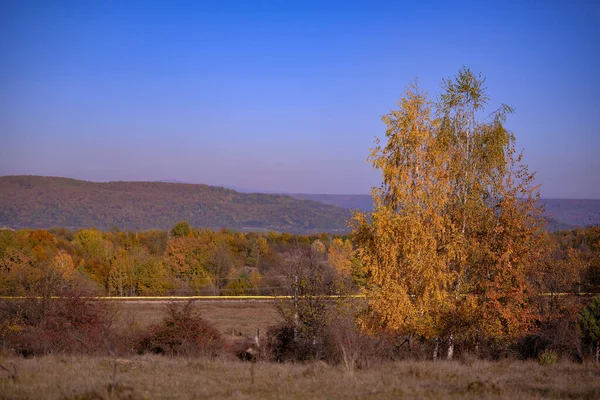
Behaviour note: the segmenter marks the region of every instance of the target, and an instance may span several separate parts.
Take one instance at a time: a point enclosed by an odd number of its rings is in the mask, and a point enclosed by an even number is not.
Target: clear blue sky
[[[381,180],[365,159],[375,137],[385,135],[380,116],[393,107],[406,86],[416,75],[425,89],[437,94],[441,78],[451,76],[463,65],[486,75],[492,108],[504,102],[517,109],[509,121],[531,169],[537,171],[543,197],[600,198],[600,1],[394,1],[390,2],[314,1],[193,1],[0,1],[0,174],[27,174],[63,176],[89,180],[176,180],[274,191],[328,193],[366,193]]]

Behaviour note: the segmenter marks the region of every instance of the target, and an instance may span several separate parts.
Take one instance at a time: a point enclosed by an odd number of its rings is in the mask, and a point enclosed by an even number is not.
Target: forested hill
[[[179,221],[188,221],[192,226],[210,228],[226,228],[240,230],[271,230],[295,233],[330,232],[346,232],[350,212],[343,208],[310,200],[302,200],[282,195],[251,193],[241,193],[220,187],[195,184],[149,182],[120,182],[98,183],[64,178],[33,176],[0,176],[0,226],[15,228],[36,228],[65,227],[74,228],[95,227],[106,230],[115,227],[124,230],[169,229]]]
[[[600,200],[572,199],[541,199],[540,202],[545,205],[545,210],[544,214],[549,220],[547,227],[548,231],[554,231],[596,225],[600,225]],[[371,195],[341,195],[319,194],[291,194],[289,195],[299,199],[316,201],[349,209],[356,209],[364,211],[371,211],[373,206]]]

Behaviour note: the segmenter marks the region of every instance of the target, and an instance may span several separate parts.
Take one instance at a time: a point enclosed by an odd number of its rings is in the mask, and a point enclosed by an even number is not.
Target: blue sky
[[[120,180],[176,180],[285,192],[339,193],[366,193],[380,182],[380,176],[365,160],[375,137],[385,135],[381,116],[392,109],[408,83],[418,76],[421,85],[435,95],[442,77],[452,76],[463,64],[486,76],[491,109],[505,102],[517,110],[508,122],[531,170],[536,171],[543,197],[600,198],[600,1],[501,1],[456,2],[248,1],[141,2],[123,1],[1,1],[0,6],[0,175],[25,174],[64,176],[97,181]]]

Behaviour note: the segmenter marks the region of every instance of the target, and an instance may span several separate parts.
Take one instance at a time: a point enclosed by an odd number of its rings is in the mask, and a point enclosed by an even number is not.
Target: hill
[[[571,229],[593,225],[600,225],[600,200],[578,199],[541,199],[540,201],[545,207],[544,215],[549,219],[547,227],[548,231],[553,231]],[[340,195],[318,194],[289,194],[293,197],[304,200],[312,200],[349,209],[357,209],[363,211],[372,211],[372,199],[370,195]]]
[[[226,188],[195,184],[155,182],[120,182],[96,183],[65,178],[32,176],[0,176],[0,226],[15,228],[40,228],[59,227],[80,228],[94,226],[104,230],[116,227],[123,230],[168,229],[179,221],[187,220],[192,226],[210,228],[226,228],[240,230],[271,230],[295,233],[330,232],[345,232],[347,228],[346,222],[351,213],[347,210],[337,206],[282,195],[251,193],[240,193]]]
[[[316,201],[345,208],[351,210],[372,211],[373,207],[373,200],[371,195],[353,194],[290,194],[288,195],[298,199]]]

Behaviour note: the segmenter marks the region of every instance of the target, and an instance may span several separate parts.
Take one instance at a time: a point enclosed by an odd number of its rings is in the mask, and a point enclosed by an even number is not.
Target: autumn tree
[[[168,241],[164,258],[164,265],[172,276],[198,293],[202,287],[212,284],[211,277],[208,268],[214,249],[214,243],[212,237],[200,238],[194,238],[185,236],[171,239]]]
[[[170,234],[170,236],[175,238],[180,237],[184,237],[191,236],[192,234],[192,229],[187,221],[182,221],[178,223],[171,229]]]
[[[436,104],[415,83],[408,88],[397,109],[384,116],[387,142],[383,145],[377,140],[368,160],[383,174],[383,184],[372,191],[375,207],[372,215],[355,213],[353,225],[356,254],[367,275],[365,291],[369,304],[369,314],[362,322],[368,327],[434,339],[436,358],[438,339],[445,338],[448,345],[448,358],[452,358],[456,337],[474,340],[488,338],[501,339],[517,335],[528,328],[531,318],[526,268],[535,257],[540,225],[537,188],[532,187],[532,176],[515,150],[515,137],[504,127],[505,117],[513,111],[505,104],[484,119],[480,118],[488,101],[483,79],[464,67],[453,79],[443,81],[444,91]]]
[[[389,330],[404,334],[435,338],[442,334],[442,317],[448,307],[452,275],[448,265],[456,256],[456,241],[452,240],[449,217],[443,212],[448,202],[448,175],[444,173],[443,165],[447,162],[447,154],[440,149],[436,137],[437,124],[433,117],[433,106],[427,95],[415,85],[411,85],[396,110],[385,116],[387,143],[383,148],[377,140],[369,159],[383,174],[383,185],[372,192],[375,208],[371,217],[361,213],[354,214],[354,239],[357,247],[356,254],[367,272],[367,284],[364,290],[369,302],[370,318],[364,321],[368,328]]]
[[[230,247],[223,238],[218,239],[211,259],[208,265],[208,269],[213,278],[217,293],[220,293],[227,283],[227,278],[231,269],[236,266],[236,261]]]
[[[267,241],[264,237],[260,236],[255,236],[253,235],[250,241],[248,252],[248,255],[246,261],[248,266],[258,267],[263,256],[268,253],[269,247]]]
[[[59,250],[53,260],[52,264],[57,273],[65,280],[71,280],[76,271],[74,263],[72,258],[70,254],[63,250]]]
[[[356,287],[356,263],[353,254],[352,244],[350,240],[343,240],[340,238],[334,238],[328,247],[327,253],[328,255],[328,261],[335,273],[335,277],[338,285],[343,291],[350,291]]]
[[[135,259],[127,251],[120,249],[115,256],[111,263],[111,267],[108,277],[107,287],[109,295],[127,296],[131,296],[135,295],[136,284],[135,269]]]
[[[165,295],[174,287],[171,273],[164,265],[163,261],[159,258],[154,257],[150,257],[138,264],[135,271],[137,282],[137,294],[142,296],[149,295]]]
[[[320,241],[316,240],[308,247],[296,246],[286,254],[284,266],[288,280],[291,298],[278,303],[278,310],[284,322],[280,333],[285,332],[291,333],[292,342],[290,344],[297,359],[318,357],[318,353],[321,351],[327,328],[331,320],[333,310],[331,302],[324,296],[337,294],[333,277],[333,272],[328,264],[324,246]]]

